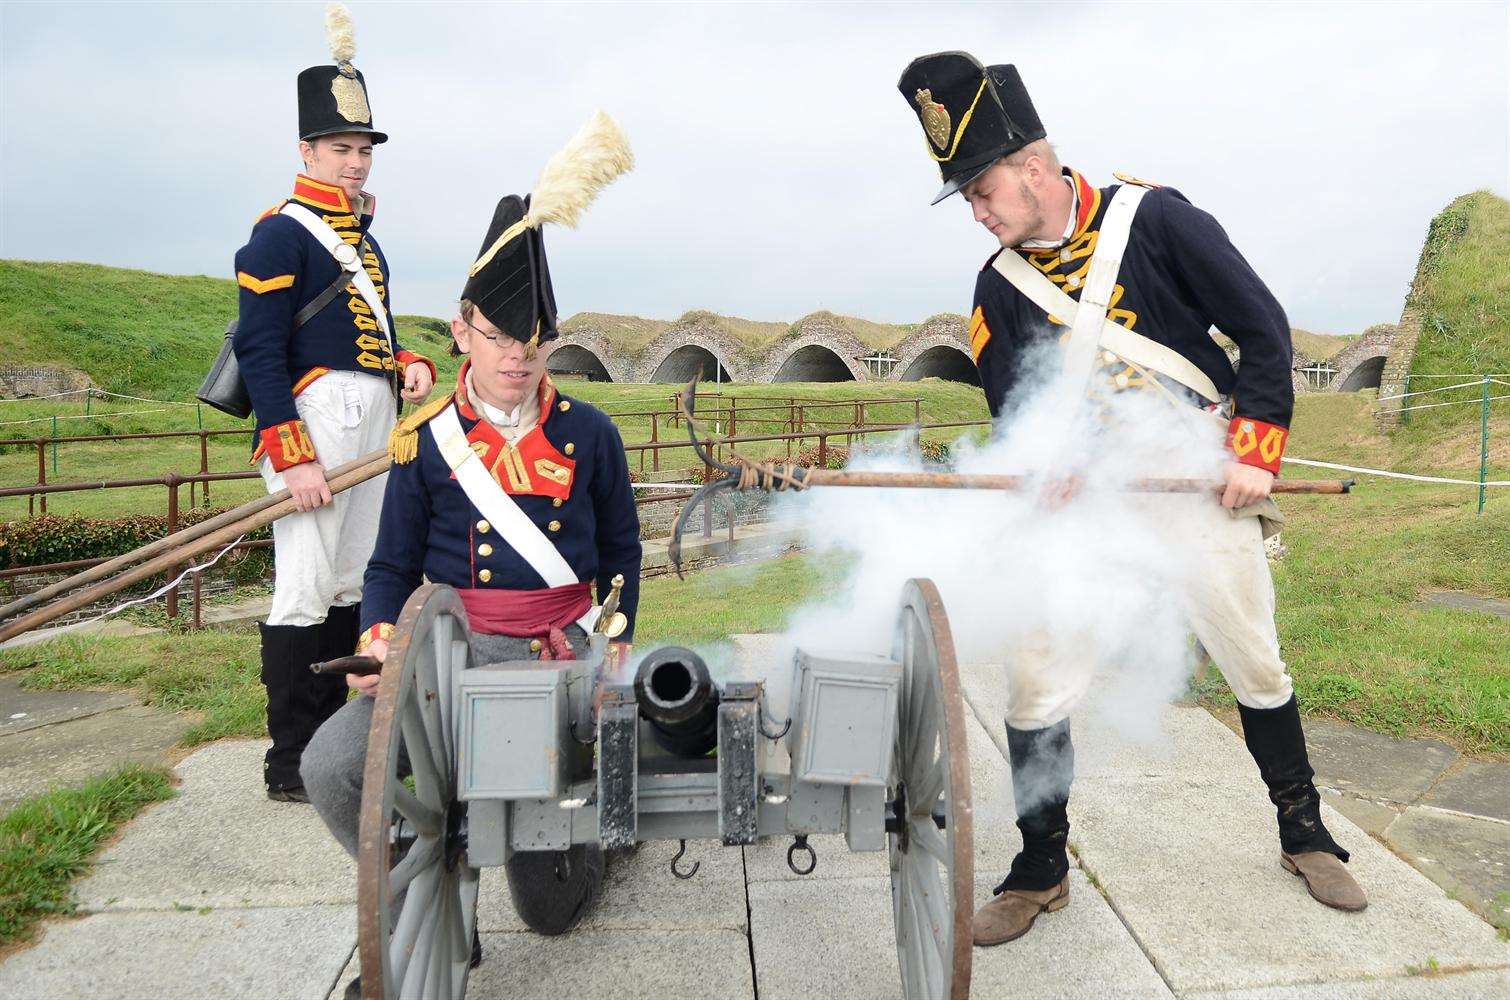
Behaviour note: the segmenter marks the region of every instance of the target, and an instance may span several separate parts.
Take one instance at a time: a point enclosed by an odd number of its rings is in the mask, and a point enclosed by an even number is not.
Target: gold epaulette
[[[1163,186],[1157,183],[1135,177],[1131,175],[1113,171],[1114,178],[1121,182],[1151,189],[1156,189]]]
[[[391,432],[387,452],[394,463],[405,464],[414,460],[418,453],[418,432],[423,425],[437,415],[451,403],[454,393],[448,393],[423,405],[403,418]]]

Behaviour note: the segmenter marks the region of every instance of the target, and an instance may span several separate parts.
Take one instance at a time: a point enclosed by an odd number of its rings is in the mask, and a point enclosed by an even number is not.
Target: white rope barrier
[[[189,576],[201,573],[214,565],[246,537],[242,534],[218,553],[207,563],[191,565],[171,581],[149,595],[121,603],[92,618],[79,623],[71,623],[71,626],[86,625],[92,624],[132,606],[156,600],[166,594]]]
[[[1473,486],[1510,487],[1510,480],[1502,481],[1490,481],[1482,483],[1476,480],[1469,480],[1424,476],[1324,462],[1284,457],[1282,463],[1345,471],[1382,477],[1421,482]]]
[[[1425,404],[1408,407],[1403,407],[1393,412],[1401,413],[1447,406],[1475,404],[1479,405],[1487,401],[1510,399],[1510,393],[1505,395],[1491,396],[1486,400],[1482,398],[1474,399],[1467,399],[1442,403]]]
[[[1473,386],[1481,386],[1486,380],[1494,381],[1488,377],[1475,379],[1471,381],[1448,386],[1442,386],[1429,389],[1403,393],[1385,397],[1378,397],[1377,402],[1382,402],[1414,396],[1447,391]]]

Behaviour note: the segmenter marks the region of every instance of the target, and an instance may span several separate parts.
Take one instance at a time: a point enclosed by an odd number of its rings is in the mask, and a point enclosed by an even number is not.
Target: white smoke
[[[1072,698],[1085,689],[1096,690],[1095,710],[1123,733],[1146,740],[1156,736],[1159,709],[1184,691],[1193,653],[1178,594],[1200,584],[1201,563],[1170,527],[1184,504],[1216,502],[1216,498],[1129,493],[1118,485],[1148,477],[1194,478],[1219,483],[1225,454],[1217,419],[1156,390],[1110,393],[1099,407],[1083,407],[1078,423],[1066,420],[1065,399],[1084,399],[1084,391],[1060,384],[1055,350],[1028,366],[1038,372],[984,445],[954,442],[951,465],[962,473],[1015,473],[1050,478],[1078,475],[1085,485],[1074,499],[1057,506],[1041,502],[1038,484],[1022,492],[819,487],[783,500],[781,511],[801,526],[807,548],[817,556],[844,553],[853,559],[853,572],[829,597],[795,615],[789,633],[795,646],[889,653],[900,593],[909,577],[930,577],[941,591],[960,662],[1000,665],[1002,684],[1030,684],[1027,662],[1047,663],[1041,674]],[[915,445],[900,441],[853,456],[850,469],[920,472],[924,467]],[[1040,708],[1061,718],[1067,713],[1045,697]]]

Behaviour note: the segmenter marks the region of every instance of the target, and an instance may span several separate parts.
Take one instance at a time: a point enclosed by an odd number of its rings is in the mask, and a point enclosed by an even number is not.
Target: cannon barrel
[[[653,651],[641,661],[635,676],[634,689],[641,713],[650,723],[657,743],[670,753],[680,757],[701,757],[717,746],[719,691],[712,681],[705,662],[695,652],[682,647],[670,646]]]

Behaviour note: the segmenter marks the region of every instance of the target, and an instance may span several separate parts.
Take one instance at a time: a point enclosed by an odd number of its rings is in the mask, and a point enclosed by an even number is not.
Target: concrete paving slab
[[[29,690],[22,687],[24,672],[0,677],[0,737],[74,719],[84,718],[110,710],[139,704],[139,699],[130,693],[121,691]]]
[[[702,1000],[749,1000],[754,997],[748,943],[744,933],[731,930],[577,930],[555,938],[526,933],[482,934],[484,961],[468,978],[468,1000],[559,1000],[568,996],[608,1000],[636,998],[698,998]]]
[[[1330,1000],[1485,1000],[1489,998],[1510,996],[1510,970],[1496,970],[1408,976],[1400,978],[1342,982],[1333,981],[1196,995],[1203,1000]]]
[[[1406,809],[1385,831],[1385,840],[1391,847],[1410,856],[1416,867],[1444,889],[1486,916],[1494,913],[1497,903],[1506,908],[1505,917],[1510,917],[1510,824],[1419,807]],[[1510,962],[1510,948],[1505,959]]]
[[[1427,792],[1447,768],[1459,759],[1458,751],[1445,742],[1428,739],[1404,739],[1392,737],[1327,719],[1313,718],[1304,721],[1311,760],[1317,774],[1317,784],[1367,797],[1402,802],[1414,802]]]
[[[1328,791],[1321,791],[1323,801],[1346,817],[1370,836],[1382,837],[1386,829],[1400,814],[1400,806]]]
[[[1470,592],[1446,590],[1432,590],[1424,593],[1419,603],[1451,608],[1457,610],[1493,615],[1510,621],[1510,600],[1476,594]]]
[[[272,601],[271,594],[262,596],[251,597],[236,601],[210,604],[202,609],[201,620],[205,625],[227,626],[264,621],[270,611]]]
[[[1254,768],[1241,739],[1233,740],[1231,731],[1202,708],[1182,703],[1159,707],[1156,717],[1145,720],[1120,720],[1092,693],[1071,718],[1077,778],[1120,776],[1154,777],[1192,775],[1210,771],[1213,767]],[[1006,759],[1007,755],[1004,721],[1007,707],[1007,686],[999,665],[969,663],[961,668],[968,703]]]
[[[0,737],[0,812],[21,799],[60,786],[72,786],[128,763],[162,763],[165,752],[176,745],[192,723],[192,718],[138,704]]]
[[[1497,819],[1510,823],[1510,761],[1463,761],[1443,776],[1422,800],[1424,804]]]
[[[312,907],[169,912],[107,913],[48,924],[40,942],[0,963],[0,997],[77,1000],[135,998],[173,1000],[293,998],[322,1000],[341,970],[355,936],[354,911],[349,907]]]
[[[1408,965],[1423,965],[1434,956],[1444,967],[1510,964],[1510,944],[1496,939],[1495,931],[1329,807],[1322,807],[1325,823],[1354,856],[1349,868],[1370,895],[1370,907],[1362,913],[1341,913],[1310,900],[1301,880],[1280,869],[1273,811],[1257,775],[1213,774],[1199,783],[1168,779],[1079,781],[1071,801],[1071,840],[1086,871],[1097,876],[1124,920],[1176,992],[1257,987],[1330,978],[1351,979],[1400,976]]]
[[[140,635],[162,630],[136,625],[120,619],[107,619],[99,621],[82,621],[54,627],[33,630],[0,643],[0,649],[14,649],[35,644],[64,636],[80,637],[84,636],[97,637]]]
[[[900,985],[888,879],[864,878],[815,882],[775,882],[750,885],[753,945],[760,997],[783,999],[900,997]],[[1167,997],[1171,994],[1102,896],[1077,872],[1072,872],[1072,906],[1047,917],[1029,936],[1004,946],[973,951],[972,995],[978,997]],[[983,876],[976,881],[976,904],[988,901],[995,879]]]
[[[583,929],[735,929],[743,933],[747,925],[743,858],[739,848],[724,847],[715,840],[689,840],[682,865],[698,862],[700,866],[692,880],[681,880],[672,875],[668,866],[677,849],[676,842],[648,842],[633,851],[612,853],[608,859],[603,894],[596,909],[583,920]],[[502,867],[482,870],[478,915],[481,932],[526,931],[510,903],[506,877]]]
[[[178,797],[149,809],[130,825],[127,835],[101,855],[94,873],[76,886],[76,897],[86,911],[171,909],[176,905],[225,907],[243,905],[278,906],[355,902],[355,863],[334,843],[311,806],[268,801],[262,779],[262,758],[267,741],[236,740],[212,744],[186,758],[176,769],[182,780]]]

